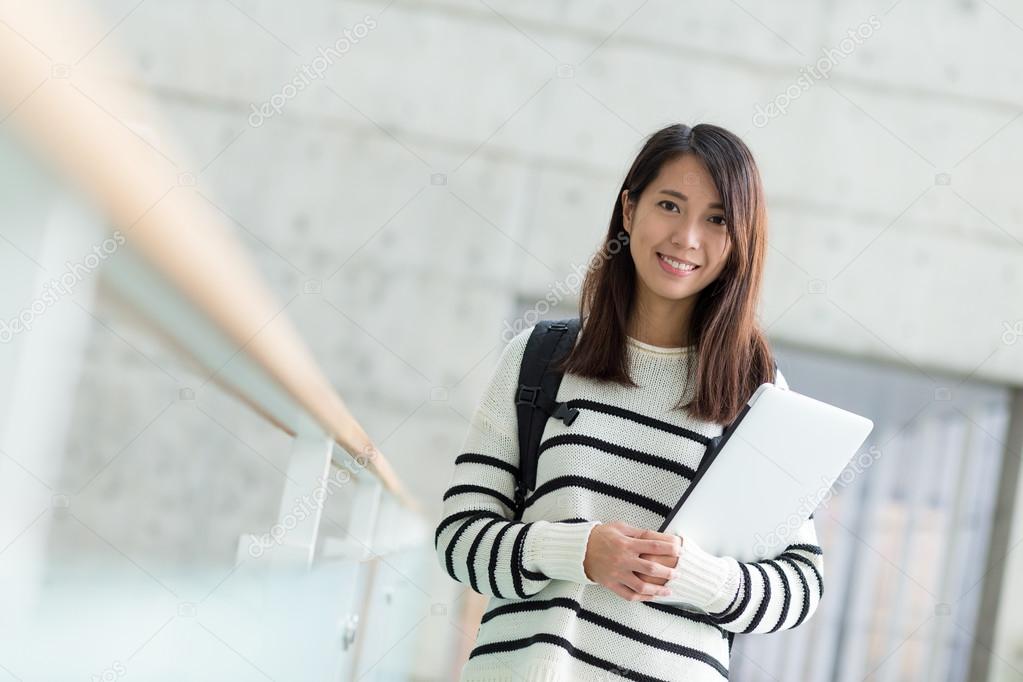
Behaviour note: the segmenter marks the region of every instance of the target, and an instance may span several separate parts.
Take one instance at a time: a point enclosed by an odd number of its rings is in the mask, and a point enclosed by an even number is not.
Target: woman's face
[[[712,179],[703,162],[695,154],[687,153],[663,164],[658,175],[645,189],[635,205],[630,202],[627,189],[622,194],[624,227],[630,236],[630,249],[638,276],[637,292],[644,307],[671,305],[689,298],[714,281],[726,264],[730,243],[721,201]]]

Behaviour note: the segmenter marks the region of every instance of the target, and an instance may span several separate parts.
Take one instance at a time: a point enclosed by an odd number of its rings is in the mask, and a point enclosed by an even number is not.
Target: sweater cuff
[[[673,594],[654,601],[680,602],[694,606],[706,613],[715,613],[723,611],[729,607],[740,586],[740,569],[737,561],[730,557],[718,557],[705,551],[692,539],[683,537],[682,545],[676,567],[677,577],[670,579],[665,585]]]
[[[601,522],[595,521],[569,523],[538,520],[533,522],[525,539],[522,558],[524,567],[531,571],[538,571],[553,579],[567,580],[584,584],[597,584],[586,575],[583,565],[590,533],[593,527]]]

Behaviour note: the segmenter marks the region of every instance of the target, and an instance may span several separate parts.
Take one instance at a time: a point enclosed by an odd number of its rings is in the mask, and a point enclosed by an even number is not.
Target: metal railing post
[[[311,566],[314,558],[322,519],[324,502],[327,495],[327,482],[334,442],[325,435],[313,435],[299,434],[293,442],[276,523],[270,534],[270,539],[276,544],[270,551],[274,564]]]

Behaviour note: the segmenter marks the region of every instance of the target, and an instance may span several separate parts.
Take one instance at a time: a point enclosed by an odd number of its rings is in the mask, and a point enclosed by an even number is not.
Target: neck
[[[634,307],[627,333],[630,336],[642,342],[664,347],[684,347],[695,343],[690,334],[690,320],[695,296],[678,301],[660,299],[655,302],[638,301]]]

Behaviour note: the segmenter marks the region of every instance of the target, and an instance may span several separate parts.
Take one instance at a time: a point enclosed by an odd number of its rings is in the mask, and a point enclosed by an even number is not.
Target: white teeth
[[[660,257],[674,267],[674,268],[685,271],[690,271],[696,268],[697,266],[680,262],[676,260],[666,256],[662,254],[659,254],[659,258]]]

